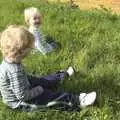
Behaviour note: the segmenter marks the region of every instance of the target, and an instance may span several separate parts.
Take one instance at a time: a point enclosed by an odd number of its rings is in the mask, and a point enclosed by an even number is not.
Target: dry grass
[[[120,0],[72,0],[75,4],[76,4],[82,9],[86,9],[84,10],[94,8],[100,8],[100,6],[105,6],[106,8],[110,8],[113,12],[120,13]],[[49,1],[53,1],[51,2],[56,1],[67,2],[72,1],[70,0],[47,0]]]

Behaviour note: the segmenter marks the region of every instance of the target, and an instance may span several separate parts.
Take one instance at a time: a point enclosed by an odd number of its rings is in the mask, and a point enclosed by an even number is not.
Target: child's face
[[[17,62],[21,62],[28,54],[31,50],[31,48],[25,48],[27,49],[20,51],[23,53],[21,54],[17,56],[16,55],[17,61]]]
[[[32,16],[31,16],[29,20],[29,24],[32,26],[40,26],[41,22],[41,18],[40,15],[34,15]]]
[[[34,42],[32,42],[31,46],[21,51],[21,54],[17,56],[17,57],[19,61],[19,62],[23,60],[28,54],[32,49],[33,47],[34,49]]]

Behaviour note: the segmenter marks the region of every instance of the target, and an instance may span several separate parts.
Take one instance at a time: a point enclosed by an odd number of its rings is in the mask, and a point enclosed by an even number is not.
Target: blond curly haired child
[[[85,93],[81,93],[78,95],[74,95],[70,93],[64,92],[52,92],[50,88],[55,86],[59,81],[63,80],[65,76],[70,76],[71,74],[72,68],[70,68],[66,71],[53,74],[50,75],[37,78],[37,77],[30,76],[24,71],[24,67],[22,63],[22,61],[28,54],[34,46],[34,38],[32,34],[25,28],[21,26],[10,26],[5,30],[3,31],[1,37],[0,41],[1,45],[1,51],[3,56],[3,60],[0,66],[0,89],[2,97],[3,102],[11,108],[14,109],[19,109],[29,111],[39,108],[48,107],[56,105],[57,108],[60,108],[61,105],[67,106],[67,108],[76,108],[80,106],[82,108],[87,106],[93,104],[96,98],[96,92],[92,92],[87,94]]]

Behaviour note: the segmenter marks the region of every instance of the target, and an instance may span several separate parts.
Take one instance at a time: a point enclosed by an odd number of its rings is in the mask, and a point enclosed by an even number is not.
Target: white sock
[[[70,66],[67,70],[66,72],[67,72],[69,76],[72,76],[74,74],[74,70],[73,67]]]

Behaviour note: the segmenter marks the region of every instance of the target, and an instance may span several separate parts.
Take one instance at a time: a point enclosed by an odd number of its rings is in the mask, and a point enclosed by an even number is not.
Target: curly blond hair
[[[35,15],[41,16],[40,17],[42,20],[42,15],[39,10],[38,8],[32,7],[28,7],[30,8],[26,8],[24,11],[24,18],[26,23],[29,24],[29,19]]]
[[[2,32],[0,41],[1,49],[4,59],[5,58],[7,57],[11,62],[15,62],[19,61],[24,58],[27,54],[29,51],[30,53],[30,51],[34,45],[34,38],[33,36],[25,27],[21,26],[12,25],[10,26],[5,30]]]

